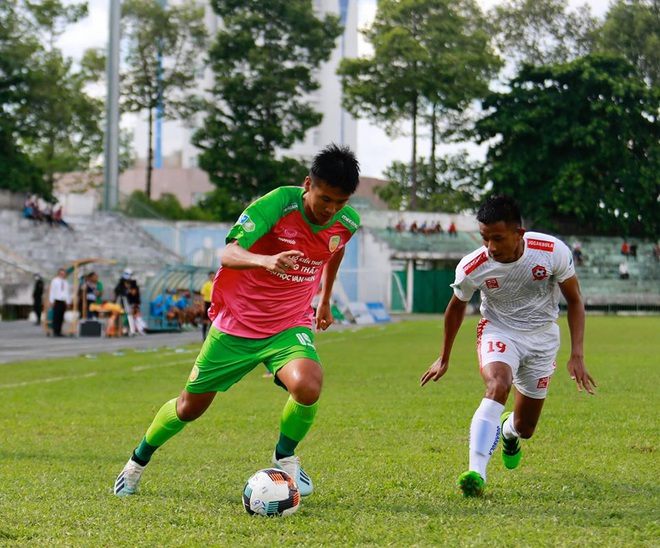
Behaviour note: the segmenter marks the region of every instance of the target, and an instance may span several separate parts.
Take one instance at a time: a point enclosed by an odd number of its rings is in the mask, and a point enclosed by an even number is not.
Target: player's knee
[[[511,384],[500,378],[496,378],[489,381],[486,388],[486,398],[494,400],[500,402],[506,402],[510,392],[511,388]]]
[[[305,374],[289,379],[287,386],[289,392],[295,401],[303,405],[312,405],[318,401],[322,387],[322,375],[318,374],[310,374]]]
[[[208,408],[213,398],[190,397],[190,394],[184,391],[177,400],[176,414],[181,421],[188,422],[194,421],[202,415]]]

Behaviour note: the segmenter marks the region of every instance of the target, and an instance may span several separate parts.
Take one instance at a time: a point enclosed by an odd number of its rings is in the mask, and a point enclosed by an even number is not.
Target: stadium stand
[[[161,244],[133,220],[115,212],[98,212],[91,216],[70,216],[66,218],[74,230],[52,227],[45,223],[35,223],[23,217],[20,211],[0,208],[0,301],[5,305],[25,306],[31,304],[32,274],[38,271],[48,281],[58,268],[86,257],[108,258],[117,262],[112,265],[95,265],[95,269],[107,290],[111,291],[124,269],[129,266],[140,280],[166,266],[183,262],[181,257]]]

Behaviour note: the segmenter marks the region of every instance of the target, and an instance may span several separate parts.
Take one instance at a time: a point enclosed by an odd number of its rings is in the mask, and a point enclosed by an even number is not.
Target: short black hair
[[[514,223],[518,226],[522,226],[522,219],[520,210],[513,196],[493,194],[486,199],[479,208],[476,217],[477,221],[485,225],[491,225],[501,221],[508,223]]]
[[[310,171],[310,178],[313,183],[317,183],[321,180],[330,186],[338,188],[347,194],[352,195],[357,188],[359,182],[360,168],[359,164],[354,153],[348,146],[331,143],[317,154],[314,159]]]

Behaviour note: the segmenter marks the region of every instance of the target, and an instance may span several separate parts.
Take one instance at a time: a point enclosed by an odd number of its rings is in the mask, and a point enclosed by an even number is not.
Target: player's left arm
[[[573,275],[559,284],[560,289],[567,303],[567,319],[570,333],[571,343],[571,351],[567,366],[571,379],[576,381],[579,392],[584,388],[588,393],[593,394],[596,383],[586,369],[584,362],[585,309],[580,290],[577,276]]]
[[[316,329],[326,330],[334,321],[332,314],[332,302],[331,304],[333,286],[342,260],[346,249],[343,247],[337,250],[326,264],[322,272],[321,285],[321,291],[316,312],[315,323]]]

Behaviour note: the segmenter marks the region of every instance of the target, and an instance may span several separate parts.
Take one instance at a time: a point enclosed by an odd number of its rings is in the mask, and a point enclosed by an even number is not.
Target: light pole
[[[106,120],[104,178],[104,191],[103,210],[108,211],[116,209],[118,205],[119,149],[119,53],[120,31],[120,19],[121,11],[120,0],[110,0],[109,13],[109,34],[107,60],[107,93]]]

